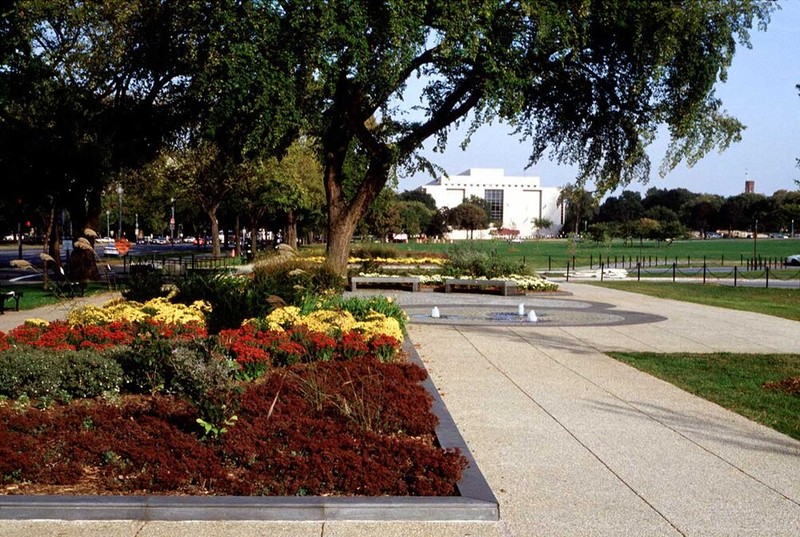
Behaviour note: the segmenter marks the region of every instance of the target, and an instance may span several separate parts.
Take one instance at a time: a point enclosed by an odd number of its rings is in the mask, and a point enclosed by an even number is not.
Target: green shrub
[[[257,264],[254,268],[254,280],[248,300],[250,309],[254,316],[262,312],[256,311],[261,307],[268,304],[268,299],[272,296],[280,297],[286,304],[296,305],[302,303],[306,296],[334,292],[340,292],[344,287],[344,279],[324,265],[314,263],[298,258],[285,257],[282,259],[270,262]]]
[[[128,300],[141,302],[145,302],[154,298],[165,296],[170,292],[164,288],[162,274],[161,270],[149,265],[132,265],[130,275],[126,283],[126,289],[122,291],[122,296]]]
[[[468,275],[474,277],[496,278],[513,274],[525,275],[530,273],[530,269],[522,262],[505,259],[493,253],[480,250],[469,244],[457,244],[450,249],[447,263],[443,266],[443,273],[447,275],[458,276]]]
[[[108,353],[88,350],[78,351],[56,351],[23,346],[0,353],[0,394],[12,398],[17,398],[23,395],[36,398],[56,398],[61,399],[94,397],[109,393],[115,393],[119,391],[122,380],[122,368]]]
[[[188,276],[177,283],[178,292],[174,300],[181,303],[189,304],[197,300],[205,300],[211,305],[212,309],[210,313],[206,315],[207,328],[209,333],[217,333],[222,329],[238,327],[244,319],[254,316],[252,311],[248,307],[249,303],[247,296],[252,283],[249,279],[239,276],[221,274],[207,275],[198,274]]]

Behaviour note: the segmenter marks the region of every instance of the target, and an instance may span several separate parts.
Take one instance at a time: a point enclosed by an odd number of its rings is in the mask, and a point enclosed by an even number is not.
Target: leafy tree
[[[680,211],[681,217],[681,221],[690,229],[700,232],[705,239],[707,231],[721,228],[720,211],[724,201],[723,196],[703,194],[695,197],[682,206]]]
[[[660,189],[653,187],[648,189],[645,196],[642,201],[643,207],[648,210],[654,207],[660,206],[669,209],[677,214],[683,206],[699,195],[697,195],[684,188],[670,189]]]
[[[569,184],[561,188],[557,203],[562,207],[566,204],[566,212],[563,230],[571,230],[576,236],[579,232],[581,221],[587,222],[594,219],[596,215],[598,206],[598,201],[592,194],[588,192],[581,186]]]
[[[551,219],[544,217],[534,218],[533,223],[537,230],[537,234],[541,235],[541,230],[546,229],[552,227],[554,223]]]
[[[345,269],[350,239],[358,223],[398,165],[417,170],[429,166],[415,158],[416,152],[429,137],[442,149],[452,127],[471,118],[473,130],[496,117],[516,124],[518,134],[531,143],[532,163],[548,153],[558,161],[578,167],[578,183],[593,179],[601,191],[649,176],[649,163],[645,148],[653,139],[657,125],[665,124],[673,140],[663,167],[668,170],[683,159],[692,164],[713,147],[723,148],[738,138],[741,125],[723,112],[712,88],[718,79],[724,79],[738,42],[747,43],[749,27],[767,21],[774,2],[747,0],[709,3],[703,0],[652,2],[621,0],[610,2],[541,2],[393,1],[313,2],[295,0],[261,6],[275,11],[292,33],[284,39],[303,54],[296,79],[301,80],[309,132],[320,144],[328,204],[328,264],[339,272]],[[353,141],[369,162],[352,195],[346,194],[343,164]],[[403,117],[399,99],[416,104],[416,115]],[[417,97],[408,95],[411,87],[422,87]],[[421,76],[422,84],[409,82]]]
[[[431,209],[428,205],[420,201],[399,201],[397,203],[400,214],[401,224],[402,231],[411,237],[419,235],[425,231],[429,226],[436,211]]]
[[[637,220],[644,216],[645,211],[642,202],[640,193],[632,191],[624,190],[620,196],[607,198],[599,207],[598,220],[603,221],[628,222]]]
[[[148,161],[179,123],[180,103],[186,87],[186,61],[196,42],[182,31],[195,15],[194,4],[112,1],[98,2],[17,0],[5,4],[0,12],[0,31],[3,43],[0,52],[0,165],[11,178],[13,195],[56,214],[67,207],[78,231],[86,227],[99,228],[102,192],[119,170]]]
[[[420,188],[414,189],[416,190],[405,191],[398,194],[396,198],[400,201],[413,202],[419,202],[432,211],[436,211],[437,207],[435,199],[431,195]]]
[[[485,229],[488,225],[488,219],[485,208],[475,203],[469,202],[464,202],[449,211],[449,217],[448,222],[455,228],[469,230],[471,240],[473,237],[473,233],[475,229]]]

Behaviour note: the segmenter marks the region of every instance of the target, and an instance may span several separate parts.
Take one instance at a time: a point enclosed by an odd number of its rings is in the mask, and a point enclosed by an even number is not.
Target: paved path
[[[800,323],[767,316],[658,299],[570,282],[561,286],[574,295],[551,300],[568,303],[552,310],[549,324],[448,322],[430,323],[421,314],[410,327],[410,334],[454,418],[501,504],[500,523],[278,523],[0,522],[0,536],[55,535],[183,536],[210,535],[416,536],[650,535],[699,536],[800,535],[800,443],[604,356],[608,350],[800,352]],[[418,293],[395,293],[401,303],[419,313],[436,304],[443,312],[458,311],[461,318],[491,312],[515,311],[521,300],[545,308],[538,300],[477,295]],[[569,312],[598,312],[585,323],[570,321]]]

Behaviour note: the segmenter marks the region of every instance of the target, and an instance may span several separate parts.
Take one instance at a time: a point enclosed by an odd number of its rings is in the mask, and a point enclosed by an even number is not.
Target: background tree
[[[572,184],[568,184],[561,188],[557,202],[561,208],[565,206],[565,220],[562,230],[568,230],[577,235],[581,229],[582,222],[586,222],[586,225],[595,218],[598,206],[598,200],[590,193],[586,191],[583,187]]]
[[[537,236],[541,236],[541,230],[548,229],[553,226],[554,222],[550,219],[545,217],[534,218],[533,223],[537,230]]]
[[[489,224],[486,209],[477,203],[464,202],[449,211],[448,218],[448,222],[453,228],[469,230],[470,239],[473,239],[473,233],[475,229],[485,229]]]

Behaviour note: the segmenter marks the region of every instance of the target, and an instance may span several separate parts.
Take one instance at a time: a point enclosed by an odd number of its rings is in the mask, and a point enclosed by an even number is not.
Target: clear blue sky
[[[743,192],[746,176],[755,181],[756,192],[770,195],[778,189],[796,189],[795,179],[800,179],[800,169],[795,165],[800,154],[800,96],[796,87],[800,82],[800,0],[784,0],[773,14],[771,23],[765,33],[754,29],[751,35],[752,48],[738,47],[725,84],[717,83],[716,92],[726,110],[747,126],[739,143],[734,144],[721,154],[712,152],[691,169],[681,165],[662,179],[657,172],[667,140],[657,140],[649,151],[652,163],[652,176],[648,184],[633,184],[627,188],[643,192],[652,185],[661,188],[686,188],[694,192],[713,193],[729,196]],[[459,146],[464,136],[453,132],[446,152],[422,151],[431,161],[443,167],[450,174],[457,174],[469,168],[504,168],[507,175],[539,175],[543,186],[561,186],[572,181],[574,176],[572,169],[544,159],[526,171],[529,153],[527,144],[519,142],[503,124],[482,127],[464,152]],[[400,179],[400,191],[412,189],[433,180],[428,174],[418,174]]]

